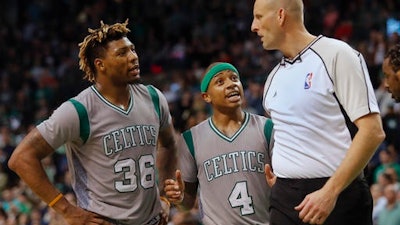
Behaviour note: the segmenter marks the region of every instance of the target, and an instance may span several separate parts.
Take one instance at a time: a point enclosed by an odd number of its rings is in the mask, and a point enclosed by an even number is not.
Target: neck
[[[313,41],[315,40],[316,36],[311,34],[306,31],[294,31],[294,32],[287,36],[286,39],[288,39],[282,43],[286,43],[286,45],[282,46],[281,50],[284,56],[290,59],[294,58],[302,51]]]
[[[109,85],[102,85],[101,83],[97,83],[96,82],[95,87],[101,95],[114,105],[119,107],[123,109],[127,109],[129,105],[130,97],[130,88],[127,84],[125,88],[117,87]]]
[[[233,136],[241,127],[244,121],[245,115],[245,113],[241,110],[237,110],[237,111],[231,114],[215,113],[212,115],[212,119],[213,123],[217,128],[220,131],[229,137]]]

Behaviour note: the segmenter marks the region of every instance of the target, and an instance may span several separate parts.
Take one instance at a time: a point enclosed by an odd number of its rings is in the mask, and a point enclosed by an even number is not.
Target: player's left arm
[[[173,125],[171,113],[170,113],[168,101],[160,90],[154,87],[153,88],[157,93],[158,98],[158,102],[154,105],[159,108],[158,114],[160,126],[159,130],[156,162],[158,171],[158,185],[161,197],[165,195],[163,186],[166,179],[174,179],[177,162],[177,139],[178,135],[175,130]]]
[[[174,128],[172,124],[159,131],[159,144],[157,156],[157,163],[159,174],[159,185],[160,195],[164,195],[164,190],[163,186],[166,179],[174,179],[175,172],[177,164],[177,140],[176,142],[177,135]]]

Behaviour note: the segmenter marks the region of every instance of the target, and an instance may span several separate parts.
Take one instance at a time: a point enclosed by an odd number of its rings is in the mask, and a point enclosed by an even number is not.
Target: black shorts
[[[294,207],[300,204],[307,194],[311,193],[321,188],[329,178],[301,179],[290,179],[278,178],[271,190],[270,209],[271,225],[306,225],[299,218],[299,211],[294,210]],[[373,206],[372,199],[368,184],[364,178],[357,178],[340,194],[337,201],[334,209],[328,217],[324,224],[325,225],[372,225],[372,210]]]

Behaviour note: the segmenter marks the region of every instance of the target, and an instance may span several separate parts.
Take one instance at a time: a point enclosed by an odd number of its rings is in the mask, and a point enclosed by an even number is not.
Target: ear
[[[103,71],[105,68],[103,61],[99,58],[97,58],[94,60],[94,64],[97,70],[99,71]]]
[[[396,77],[399,81],[400,79],[400,70],[398,70],[395,74]]]
[[[281,25],[282,27],[284,23],[286,18],[286,12],[284,8],[280,8],[278,11],[277,16],[279,17],[277,18],[279,22],[280,27]]]
[[[208,103],[211,103],[211,99],[210,95],[205,92],[206,93],[202,93],[201,95],[204,101]]]
[[[400,79],[400,70],[396,70],[398,71],[395,73],[398,78]]]

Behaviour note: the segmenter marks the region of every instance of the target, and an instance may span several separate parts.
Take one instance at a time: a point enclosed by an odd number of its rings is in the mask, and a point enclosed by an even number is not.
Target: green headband
[[[201,82],[201,92],[206,92],[208,88],[210,82],[213,77],[220,72],[225,70],[229,70],[236,73],[239,77],[239,73],[238,71],[232,64],[228,63],[218,63],[210,69],[209,70],[204,77]]]

